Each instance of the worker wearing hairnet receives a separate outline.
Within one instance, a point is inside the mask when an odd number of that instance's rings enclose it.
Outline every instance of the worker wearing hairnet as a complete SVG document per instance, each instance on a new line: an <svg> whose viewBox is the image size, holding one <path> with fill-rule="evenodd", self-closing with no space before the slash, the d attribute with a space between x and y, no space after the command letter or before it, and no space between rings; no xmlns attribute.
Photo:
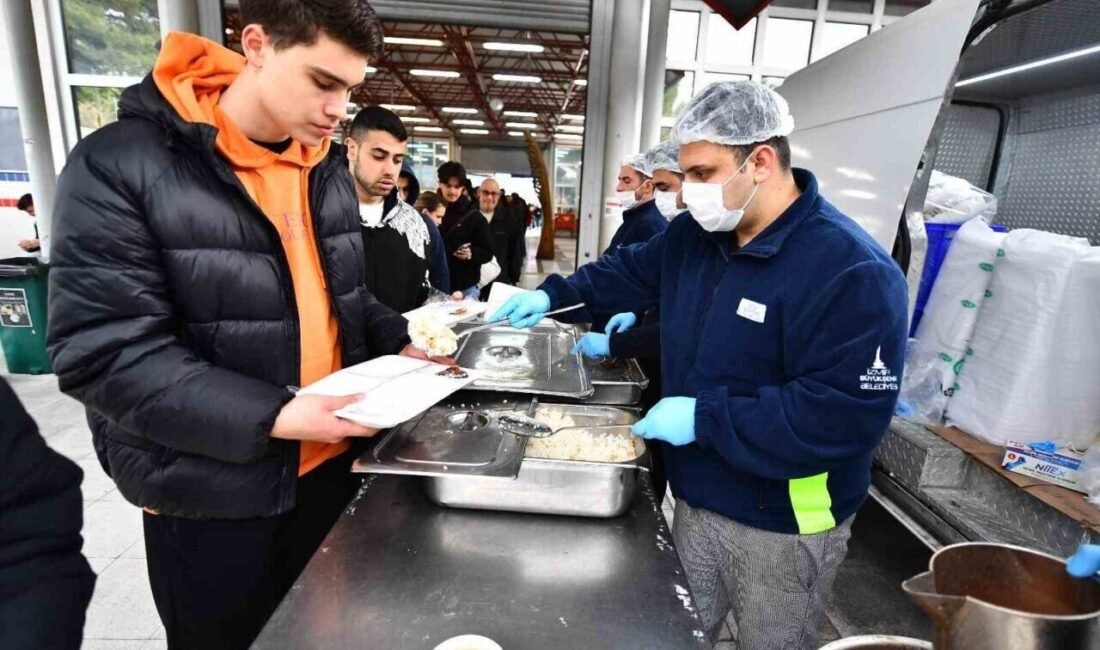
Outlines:
<svg viewBox="0 0 1100 650"><path fill-rule="evenodd" d="M618 175L615 195L626 211L652 198L652 182L651 175L646 166L646 154L642 152L629 156L622 162Z"/></svg>
<svg viewBox="0 0 1100 650"><path fill-rule="evenodd" d="M738 647L744 649L817 648L817 633L837 569L846 552L852 518L868 494L872 453L888 425L897 399L907 330L906 282L899 268L871 236L824 198L811 171L790 168L788 140L794 125L786 101L774 91L752 81L713 83L692 100L673 128L685 181L680 195L688 210L646 244L622 248L584 266L568 278L552 276L537 291L512 298L492 318L508 317L516 327L531 326L553 307L584 301L592 308L618 312L660 306L663 397L634 428L636 435L661 441L669 482L676 499L674 538L703 622L713 641L730 609L737 622Z"/></svg>
<svg viewBox="0 0 1100 650"><path fill-rule="evenodd" d="M598 321L592 331L584 335L574 349L591 358L611 357L625 359L637 359L650 383L643 391L641 403L646 408L652 407L661 397L660 336L659 310L653 309L640 315L632 312L625 312L615 315L601 328ZM683 176L678 164L678 144L665 141L646 152L644 166L652 179L654 190L654 200L642 205L647 208L644 217L652 226L654 234L665 229L665 222L685 211L677 206ZM659 441L647 441L652 467L650 475L658 501L663 500L667 486Z"/></svg>

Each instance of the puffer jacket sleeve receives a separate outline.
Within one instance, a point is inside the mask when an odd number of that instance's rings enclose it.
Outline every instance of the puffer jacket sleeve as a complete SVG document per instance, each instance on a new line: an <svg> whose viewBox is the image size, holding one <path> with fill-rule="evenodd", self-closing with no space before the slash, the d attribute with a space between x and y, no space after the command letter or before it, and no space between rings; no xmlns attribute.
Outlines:
<svg viewBox="0 0 1100 650"><path fill-rule="evenodd" d="M286 389L206 363L178 338L178 325L157 238L149 226L141 200L142 186L156 179L126 177L116 168L92 159L92 137L75 150L59 180L54 219L54 235L49 297L48 349L61 389L127 432L178 451L238 463L254 462L266 453L271 429L282 406L293 397Z"/></svg>
<svg viewBox="0 0 1100 650"><path fill-rule="evenodd" d="M379 356L398 353L411 340L408 336L408 321L400 314L382 303L372 294L364 289L362 293L365 301L364 308L366 335L372 358Z"/></svg>

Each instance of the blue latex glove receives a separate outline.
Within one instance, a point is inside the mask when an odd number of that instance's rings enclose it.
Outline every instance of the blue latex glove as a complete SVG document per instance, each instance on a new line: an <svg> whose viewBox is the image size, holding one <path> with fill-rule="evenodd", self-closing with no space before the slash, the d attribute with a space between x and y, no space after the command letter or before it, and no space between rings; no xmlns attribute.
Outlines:
<svg viewBox="0 0 1100 650"><path fill-rule="evenodd" d="M617 314L610 319L605 327L605 334L621 333L627 331L635 325L637 321L637 316L631 312L626 312Z"/></svg>
<svg viewBox="0 0 1100 650"><path fill-rule="evenodd" d="M1090 544L1085 544L1080 546L1076 553L1067 560L1067 570L1070 575L1077 578L1083 578L1096 577L1098 572L1100 572L1100 545Z"/></svg>
<svg viewBox="0 0 1100 650"><path fill-rule="evenodd" d="M533 292L514 295L510 298L488 319L492 321L508 318L512 326L518 328L529 328L541 321L545 313L551 309L550 297L545 291L537 290Z"/></svg>
<svg viewBox="0 0 1100 650"><path fill-rule="evenodd" d="M610 356L609 341L609 336L605 334L589 333L584 335L571 351L574 354L579 351L586 357L593 358L600 358Z"/></svg>
<svg viewBox="0 0 1100 650"><path fill-rule="evenodd" d="M696 441L694 433L696 398L678 396L664 398L652 407L645 417L630 428L633 434L642 438L662 440L676 446L681 446Z"/></svg>

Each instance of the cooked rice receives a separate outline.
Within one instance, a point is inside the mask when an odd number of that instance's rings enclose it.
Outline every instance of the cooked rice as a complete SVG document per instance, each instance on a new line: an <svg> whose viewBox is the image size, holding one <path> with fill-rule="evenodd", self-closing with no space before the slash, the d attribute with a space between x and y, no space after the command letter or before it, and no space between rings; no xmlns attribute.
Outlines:
<svg viewBox="0 0 1100 650"><path fill-rule="evenodd" d="M415 315L409 322L408 333L413 345L427 354L431 357L448 356L454 353L458 346L458 339L456 334L446 326L437 314L431 311Z"/></svg>
<svg viewBox="0 0 1100 650"><path fill-rule="evenodd" d="M634 437L624 430L619 430L592 432L582 429L569 429L545 438L532 438L527 443L525 456L533 458L597 462L623 462L633 460L638 457L639 453ZM572 418L553 411L538 413L538 419L554 429L575 425Z"/></svg>

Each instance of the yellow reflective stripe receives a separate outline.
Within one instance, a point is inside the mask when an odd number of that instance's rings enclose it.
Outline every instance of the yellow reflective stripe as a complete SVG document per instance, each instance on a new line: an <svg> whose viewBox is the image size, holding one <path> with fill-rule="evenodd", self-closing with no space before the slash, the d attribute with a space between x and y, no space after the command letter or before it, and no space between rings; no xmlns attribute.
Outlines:
<svg viewBox="0 0 1100 650"><path fill-rule="evenodd" d="M799 534L814 534L829 530L835 527L836 523L831 511L831 497L827 489L828 472L819 475L797 479L789 480L789 493L792 506L799 529Z"/></svg>

